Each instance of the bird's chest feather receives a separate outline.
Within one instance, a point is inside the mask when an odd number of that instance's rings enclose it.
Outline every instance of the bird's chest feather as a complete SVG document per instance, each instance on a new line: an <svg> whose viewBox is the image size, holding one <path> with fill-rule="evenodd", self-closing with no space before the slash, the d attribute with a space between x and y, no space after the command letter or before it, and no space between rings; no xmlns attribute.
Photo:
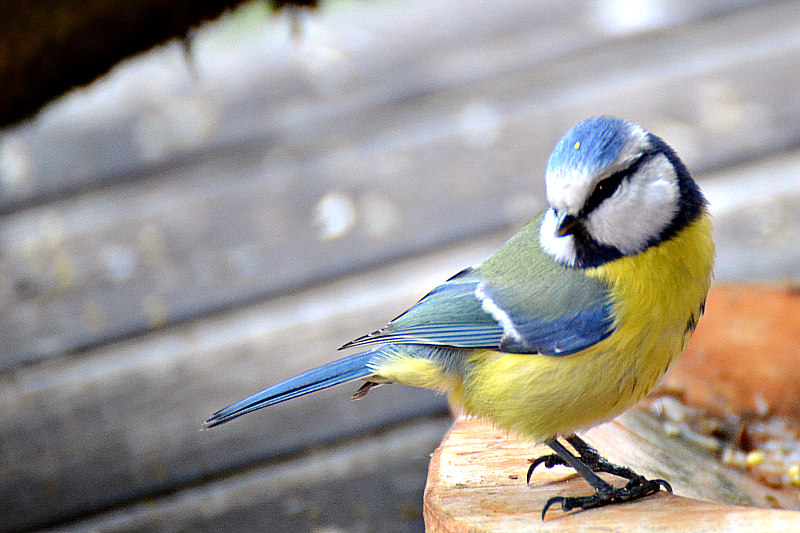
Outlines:
<svg viewBox="0 0 800 533"><path fill-rule="evenodd" d="M614 331L606 339L583 351L565 356L502 353L489 350L475 350L467 362L463 389L459 389L455 399L469 413L488 418L503 428L537 440L543 440L559 434L567 434L612 418L629 407L650 391L682 350L700 313L710 282L713 254L710 220L703 216L668 241L636 255L616 260L585 272L600 279L609 286L614 310Z"/></svg>
<svg viewBox="0 0 800 533"><path fill-rule="evenodd" d="M611 292L615 310L615 332L604 343L603 349L613 353L637 354L630 360L631 372L639 376L641 395L646 394L684 348L702 313L710 281L714 254L709 216L704 215L667 241L634 256L622 258L591 270L587 274L598 277L613 288Z"/></svg>

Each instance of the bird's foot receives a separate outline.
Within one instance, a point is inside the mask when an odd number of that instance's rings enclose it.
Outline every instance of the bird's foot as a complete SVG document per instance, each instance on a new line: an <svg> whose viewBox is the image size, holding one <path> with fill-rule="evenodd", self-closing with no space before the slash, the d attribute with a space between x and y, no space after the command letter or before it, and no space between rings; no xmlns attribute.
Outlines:
<svg viewBox="0 0 800 533"><path fill-rule="evenodd" d="M640 482L647 481L644 477L639 475L630 468L612 463L600 455L598 451L575 434L565 438L579 454L579 460L596 472L603 472L627 479L632 482L636 481ZM529 483L533 472L538 466L543 464L547 468L552 468L557 465L566 466L570 466L559 454L549 454L540 457L532 461L527 472L527 482Z"/></svg>
<svg viewBox="0 0 800 533"><path fill-rule="evenodd" d="M542 511L542 520L551 506L559 504L565 513L573 509L588 509L635 500L659 492L662 488L672 494L672 489L669 483L662 479L648 479L636 473L630 468L614 464L601 457L599 453L576 435L571 435L565 438L580 456L575 456L555 438L545 442L557 453L540 457L531 463L527 476L529 482L533 470L542 463L548 468L558 465L568 466L574 469L596 490L591 496L579 497L568 497L558 496L548 499ZM628 483L624 487L615 488L596 474L598 471L612 474L627 479Z"/></svg>
<svg viewBox="0 0 800 533"><path fill-rule="evenodd" d="M526 477L527 483L529 484L534 470L540 465L542 465L549 469L555 466L568 466L564 460L557 454L549 454L547 455L541 456L532 461L529 466Z"/></svg>
<svg viewBox="0 0 800 533"><path fill-rule="evenodd" d="M648 479L638 475L636 479L631 479L623 488L599 489L592 496L574 497L555 496L549 499L541 511L543 520L549 508L557 503L565 513L575 509L587 509L601 507L607 505L631 501L657 493L662 489L672 494L672 489L669 483L662 479Z"/></svg>

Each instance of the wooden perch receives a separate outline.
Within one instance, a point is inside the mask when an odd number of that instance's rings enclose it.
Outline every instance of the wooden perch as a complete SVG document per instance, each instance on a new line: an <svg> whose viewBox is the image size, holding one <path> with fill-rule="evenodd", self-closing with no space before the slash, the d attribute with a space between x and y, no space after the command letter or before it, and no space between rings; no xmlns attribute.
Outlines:
<svg viewBox="0 0 800 533"><path fill-rule="evenodd" d="M528 486L525 476L529 460L551 452L546 446L536 446L514 439L478 419L459 419L434 454L430 466L424 501L424 514L427 531L436 533L539 531L752 531L796 531L800 512L762 507L771 505L797 506L796 495L763 487L740 472L721 465L713 455L682 440L666 437L658 423L647 415L634 410L585 434L586 440L612 461L623 463L644 475L667 478L673 486L674 494L661 493L635 502L585 511L565 513L553 507L543 522L540 511L549 498L557 495L576 496L589 494L592 489L571 471L562 467L535 470ZM603 474L608 481L620 485L621 480Z"/></svg>

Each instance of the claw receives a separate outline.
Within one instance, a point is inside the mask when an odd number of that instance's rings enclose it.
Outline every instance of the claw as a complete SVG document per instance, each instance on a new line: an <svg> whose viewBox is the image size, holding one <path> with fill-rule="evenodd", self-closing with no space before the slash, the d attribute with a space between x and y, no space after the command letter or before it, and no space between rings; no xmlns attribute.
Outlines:
<svg viewBox="0 0 800 533"><path fill-rule="evenodd" d="M559 504L565 513L575 509L589 509L617 503L628 502L654 494L662 490L672 493L672 486L664 479L648 479L636 473L630 468L611 463L602 457L598 452L575 435L566 438L579 454L576 458L561 444L555 438L546 443L558 453L540 457L533 461L528 470L528 483L534 469L542 463L549 468L560 464L572 467L595 488L595 493L589 496L575 497L556 496L549 499L542 508L542 521L552 505ZM612 474L629 480L625 487L615 488L594 473L599 471Z"/></svg>
<svg viewBox="0 0 800 533"><path fill-rule="evenodd" d="M545 504L542 510L541 517L543 522L548 509L552 506L557 503L561 504L562 509L563 511L566 504L567 498L560 496L551 497Z"/></svg>
<svg viewBox="0 0 800 533"><path fill-rule="evenodd" d="M646 482L656 484L656 490L653 492L659 492L662 488L671 495L673 490L670 484L666 480L658 478L660 479L645 480Z"/></svg>
<svg viewBox="0 0 800 533"><path fill-rule="evenodd" d="M526 478L529 485L532 474L536 467L542 464L549 469L559 465L565 465L564 461L556 454L550 454L539 457L532 461L528 469Z"/></svg>
<svg viewBox="0 0 800 533"><path fill-rule="evenodd" d="M632 480L624 487L606 491L596 491L592 496L572 497L555 496L549 499L544 506L542 512L542 521L551 506L559 503L563 512L568 512L574 509L589 509L617 503L621 503L636 500L659 492L662 487L668 492L672 494L672 489L668 482L662 479L655 479L651 480L641 477L637 480Z"/></svg>

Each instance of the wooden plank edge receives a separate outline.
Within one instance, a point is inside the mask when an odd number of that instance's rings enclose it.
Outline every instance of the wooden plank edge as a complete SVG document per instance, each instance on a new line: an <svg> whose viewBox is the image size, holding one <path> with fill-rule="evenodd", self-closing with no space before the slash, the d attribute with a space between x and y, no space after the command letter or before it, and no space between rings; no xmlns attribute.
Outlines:
<svg viewBox="0 0 800 533"><path fill-rule="evenodd" d="M800 515L795 511L758 508L699 500L682 496L683 483L674 483L676 495L661 494L635 502L586 511L564 513L555 508L549 511L547 520L541 520L541 508L550 497L560 495L575 496L591 494L591 488L571 471L558 467L551 470L541 469L535 472L529 485L525 484L526 459L550 453L549 448L542 446L534 447L510 438L502 432L477 419L459 419L447 435L431 460L423 510L427 531L441 533L470 532L559 531L563 532L580 531L735 531L757 530L768 531L795 531ZM615 456L611 453L617 446L608 445L621 435L619 423L602 426L605 440L594 429L587 434L588 440L613 461ZM640 465L627 463L638 470ZM618 480L606 478L618 485ZM642 474L651 475L646 468Z"/></svg>

